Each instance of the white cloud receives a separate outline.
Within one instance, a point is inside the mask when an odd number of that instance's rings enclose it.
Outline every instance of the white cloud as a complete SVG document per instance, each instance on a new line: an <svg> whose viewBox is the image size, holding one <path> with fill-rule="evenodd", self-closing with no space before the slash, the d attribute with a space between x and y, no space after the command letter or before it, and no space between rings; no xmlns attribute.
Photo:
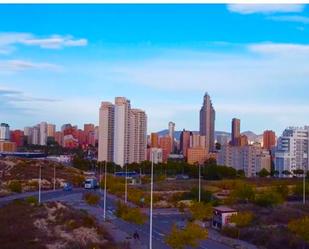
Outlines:
<svg viewBox="0 0 309 249"><path fill-rule="evenodd" d="M284 22L293 22L297 23L308 24L309 22L309 17L305 16L295 15L287 15L289 16L283 15L285 16L271 16L267 17L267 19L275 21Z"/></svg>
<svg viewBox="0 0 309 249"><path fill-rule="evenodd" d="M288 43L263 43L261 44L253 44L248 46L248 49L253 52L258 53L269 55L276 55L287 56L291 57L308 56L309 54L309 45L298 44Z"/></svg>
<svg viewBox="0 0 309 249"><path fill-rule="evenodd" d="M56 35L48 38L44 38L40 39L39 38L31 39L25 39L20 41L21 44L36 46L38 46L42 48L53 49L59 49L65 47L85 46L87 45L87 40L85 39L79 39L75 40L70 36L60 36Z"/></svg>
<svg viewBox="0 0 309 249"><path fill-rule="evenodd" d="M20 71L34 69L40 70L44 69L45 70L56 71L60 71L62 68L60 66L53 64L50 63L34 62L22 60L7 60L5 61L0 61L0 72L2 72L7 73L5 72Z"/></svg>
<svg viewBox="0 0 309 249"><path fill-rule="evenodd" d="M46 37L38 37L33 34L29 33L0 33L0 54L6 54L10 53L14 50L16 45L37 46L41 48L48 49L60 49L65 47L69 47L86 46L88 43L87 39L76 39L70 35L64 36L58 35L54 35Z"/></svg>
<svg viewBox="0 0 309 249"><path fill-rule="evenodd" d="M302 12L305 7L304 5L300 4L229 4L227 7L230 12L235 12L237 13L246 15L247 14L254 14L259 13L263 14L278 13L293 13Z"/></svg>

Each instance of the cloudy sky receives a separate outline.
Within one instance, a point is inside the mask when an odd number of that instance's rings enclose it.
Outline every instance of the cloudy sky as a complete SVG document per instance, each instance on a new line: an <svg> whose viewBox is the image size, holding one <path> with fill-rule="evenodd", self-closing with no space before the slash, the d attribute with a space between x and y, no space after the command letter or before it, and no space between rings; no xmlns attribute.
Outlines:
<svg viewBox="0 0 309 249"><path fill-rule="evenodd" d="M233 117L241 118L241 131L250 130L260 134L264 129L271 129L280 134L286 126L301 126L309 123L309 6L301 5L107 5L81 6L53 5L0 5L0 122L8 122L12 128L21 128L43 121L54 123L59 127L62 123L82 124L88 122L98 123L98 108L102 100L113 101L115 96L125 96L131 100L131 106L146 110L148 117L148 132L165 129L169 121L175 121L177 129L197 130L199 124L198 115L204 93L210 93L216 112L216 130L230 131L230 122Z"/></svg>

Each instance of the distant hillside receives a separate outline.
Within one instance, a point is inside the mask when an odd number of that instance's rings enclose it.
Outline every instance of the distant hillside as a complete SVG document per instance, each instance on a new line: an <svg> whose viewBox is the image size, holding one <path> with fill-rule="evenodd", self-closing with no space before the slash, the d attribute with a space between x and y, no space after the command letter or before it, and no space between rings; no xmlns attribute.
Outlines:
<svg viewBox="0 0 309 249"><path fill-rule="evenodd" d="M251 142L261 142L263 138L263 137L262 133L261 135L258 135L251 131L244 131L246 132L242 132L241 134L246 135L248 137L248 141Z"/></svg>

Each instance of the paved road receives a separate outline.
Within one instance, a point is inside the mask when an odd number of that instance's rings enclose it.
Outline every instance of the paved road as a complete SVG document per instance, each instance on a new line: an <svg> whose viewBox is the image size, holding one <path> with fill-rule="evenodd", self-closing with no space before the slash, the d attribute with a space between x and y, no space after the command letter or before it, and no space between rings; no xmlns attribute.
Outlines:
<svg viewBox="0 0 309 249"><path fill-rule="evenodd" d="M153 249L170 249L164 242L164 237L170 230L173 224L184 220L185 216L182 214L166 212L162 212L154 210L153 221ZM116 203L116 199L112 196L107 194L107 219L119 229L131 235L137 230L140 236L139 248L145 249L148 248L149 240L149 221L142 225L137 225L126 222L121 219L117 218L114 214ZM75 207L87 209L92 209L82 201L82 194L88 190L80 189L74 189L72 192L66 192L61 190L51 191L42 191L41 198L42 202L55 200L64 201ZM205 249L229 249L232 248L211 240L203 240L198 248ZM5 204L15 199L25 198L29 196L38 196L38 192L32 192L28 193L18 194L0 198L0 206ZM103 220L103 203L101 200L100 207L92 210L99 220Z"/></svg>

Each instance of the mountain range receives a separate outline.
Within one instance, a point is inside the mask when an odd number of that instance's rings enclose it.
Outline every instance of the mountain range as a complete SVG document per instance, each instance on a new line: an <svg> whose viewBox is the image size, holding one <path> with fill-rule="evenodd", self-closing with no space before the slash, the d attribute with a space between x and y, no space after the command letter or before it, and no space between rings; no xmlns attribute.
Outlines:
<svg viewBox="0 0 309 249"><path fill-rule="evenodd" d="M261 142L263 137L263 135L262 134L258 135L251 131L246 131L241 133L241 134L245 135L248 137L248 141L251 142ZM231 134L230 132L220 131L215 131L215 139L216 139L218 135L226 135L231 136ZM159 136L163 136L168 135L168 129L163 129L165 130L158 131L157 133ZM175 131L174 134L175 139L179 141L180 140L180 136L182 131ZM199 133L199 131L191 131L194 133Z"/></svg>

